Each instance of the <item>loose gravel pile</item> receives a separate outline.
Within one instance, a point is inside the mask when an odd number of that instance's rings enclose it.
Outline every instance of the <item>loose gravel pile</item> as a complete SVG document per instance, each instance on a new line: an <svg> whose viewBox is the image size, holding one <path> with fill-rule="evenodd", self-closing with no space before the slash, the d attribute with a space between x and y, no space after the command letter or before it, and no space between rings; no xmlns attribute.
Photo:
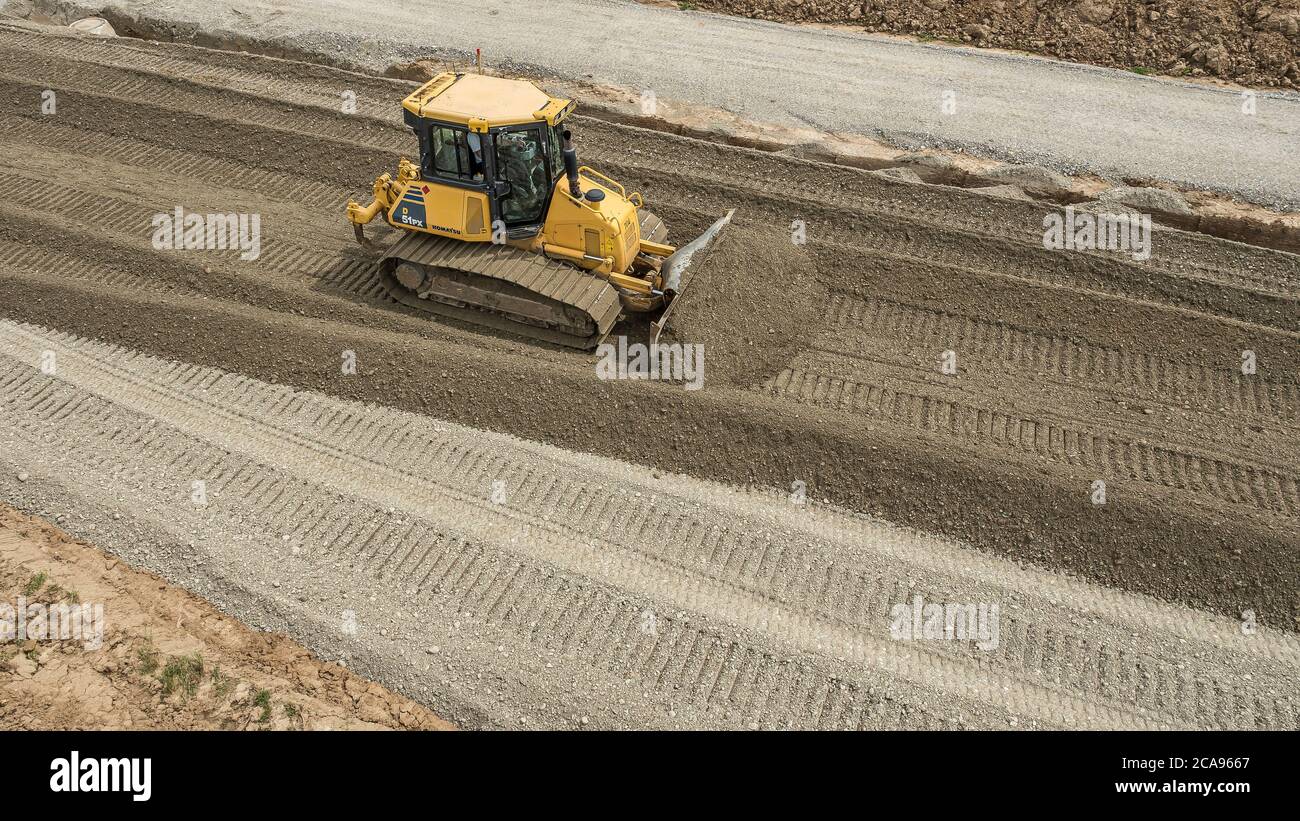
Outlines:
<svg viewBox="0 0 1300 821"><path fill-rule="evenodd" d="M698 260L694 280L673 315L671 327L677 340L704 345L708 379L722 379L733 384L753 384L780 372L793 353L806 346L816 330L818 314L825 304L826 292L816 277L812 262L788 232L776 231L770 226L733 225L717 239L705 258Z"/></svg>

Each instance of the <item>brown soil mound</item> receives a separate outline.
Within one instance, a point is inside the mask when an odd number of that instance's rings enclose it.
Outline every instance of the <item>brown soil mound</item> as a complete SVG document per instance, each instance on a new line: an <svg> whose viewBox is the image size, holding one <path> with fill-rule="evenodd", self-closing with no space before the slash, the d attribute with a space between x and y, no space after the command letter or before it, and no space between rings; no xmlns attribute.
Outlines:
<svg viewBox="0 0 1300 821"><path fill-rule="evenodd" d="M1300 87L1300 0L1043 0L1008 3L1001 0L923 0L919 2L892 0L696 0L697 8L767 20L855 25L873 32L899 33L992 47L1019 49L1074 61L1181 76L1211 76L1247 84Z"/></svg>
<svg viewBox="0 0 1300 821"><path fill-rule="evenodd" d="M212 605L152 573L133 569L90 544L75 540L58 528L0 502L0 601L15 607L20 596L29 604L102 606L104 633L98 647L76 639L35 639L0 641L0 729L452 729L423 706L334 664L323 662L286 636L256 631L215 610Z"/></svg>
<svg viewBox="0 0 1300 821"><path fill-rule="evenodd" d="M669 326L673 341L703 345L707 379L742 385L757 383L779 371L792 355L807 344L817 327L816 318L827 294L816 279L814 265L802 248L791 241L791 235L753 226L732 223L696 263L698 267L681 304L674 310Z"/></svg>

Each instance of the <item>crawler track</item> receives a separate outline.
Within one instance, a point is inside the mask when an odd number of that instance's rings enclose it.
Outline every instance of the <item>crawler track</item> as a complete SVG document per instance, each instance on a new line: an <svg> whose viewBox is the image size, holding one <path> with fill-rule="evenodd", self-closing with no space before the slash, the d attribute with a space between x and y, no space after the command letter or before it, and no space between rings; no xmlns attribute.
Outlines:
<svg viewBox="0 0 1300 821"><path fill-rule="evenodd" d="M410 233L387 249L379 267L379 277L390 297L406 306L581 350L596 348L611 332L622 311L618 293L608 282L565 263L509 246L495 247L467 244L440 237ZM406 267L420 284L417 288L406 287L397 274Z"/></svg>

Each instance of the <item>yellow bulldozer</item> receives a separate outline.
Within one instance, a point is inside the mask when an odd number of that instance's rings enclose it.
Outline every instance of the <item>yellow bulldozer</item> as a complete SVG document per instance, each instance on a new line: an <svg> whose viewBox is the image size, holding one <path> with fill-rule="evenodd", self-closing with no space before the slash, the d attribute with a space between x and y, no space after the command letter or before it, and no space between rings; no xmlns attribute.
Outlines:
<svg viewBox="0 0 1300 821"><path fill-rule="evenodd" d="M401 158L396 175L385 173L376 180L370 205L349 201L346 213L362 245L370 245L361 228L379 216L405 234L383 252L378 272L391 297L408 306L580 349L592 349L607 337L624 312L659 312L650 334L655 342L688 282L691 258L709 244L731 219L730 211L692 242L678 249L666 243L668 227L644 206L642 195L579 163L566 122L576 106L573 101L551 97L530 82L470 73L441 73L403 100L404 120L419 139L420 163Z"/></svg>

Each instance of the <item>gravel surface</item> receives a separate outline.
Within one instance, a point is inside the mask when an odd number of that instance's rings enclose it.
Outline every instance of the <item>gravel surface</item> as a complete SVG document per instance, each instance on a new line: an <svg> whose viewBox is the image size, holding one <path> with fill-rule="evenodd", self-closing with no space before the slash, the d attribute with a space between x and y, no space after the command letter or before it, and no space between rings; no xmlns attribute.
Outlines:
<svg viewBox="0 0 1300 821"><path fill-rule="evenodd" d="M790 238L763 225L756 230L742 221L729 226L694 266L697 273L680 305L671 316L669 339L702 346L708 357L709 378L744 385L762 381L779 374L793 353L809 344L828 295L818 281L811 261Z"/></svg>
<svg viewBox="0 0 1300 821"><path fill-rule="evenodd" d="M328 659L336 659L470 727L553 728L1112 728L1223 727L1297 729L1300 704L1291 686L1300 672L1300 643L1295 636L1115 592L981 555L966 547L825 507L800 496L749 492L466 428L429 417L338 400L1 321L0 494L200 593L254 626L289 633ZM909 634L912 609L927 602L986 608L970 634ZM53 351L58 373L45 375L36 363Z"/></svg>
<svg viewBox="0 0 1300 821"><path fill-rule="evenodd" d="M737 223L691 285L714 309L692 319L723 348L778 315L780 345L759 373L730 369L693 392L662 382L598 379L592 356L411 314L387 299L342 217L344 203L414 147L396 103L411 85L312 65L171 44L92 40L0 27L0 311L8 320L0 387L0 497L56 521L208 598L258 628L281 630L466 726L731 727L1296 726L1294 632L1299 623L1300 383L1294 372L1300 265L1295 255L1159 228L1149 256L1044 249L1044 205L892 181L869 173L581 118L573 120L583 161L640 191L676 239L737 208ZM932 601L999 603L1009 632L993 659L967 644L892 641L885 615L917 593ZM261 256L154 248L152 218L180 206L202 213L257 212L263 229ZM783 317L768 272L789 262L815 298ZM69 167L105 185L50 187ZM210 477L213 504L194 506L192 482ZM57 89L58 114L40 113L44 88ZM356 93L357 114L338 111L341 92ZM804 246L789 244L796 220L808 227ZM1242 373L1242 350L1258 356L1257 372Z"/></svg>
<svg viewBox="0 0 1300 821"><path fill-rule="evenodd" d="M1151 178L1238 195L1274 207L1300 210L1300 182L1290 169L1300 140L1300 94L1259 91L1255 116L1244 116L1239 90L1141 76L1130 72L978 50L924 44L844 31L807 28L609 0L393 0L381 4L362 0L321 3L314 0L247 0L232 5L193 0L117 0L107 3L47 3L70 14L106 12L122 32L137 29L168 38L259 49L271 53L311 53L327 61L381 71L394 64L428 56L464 57L480 47L492 63L651 91L664 100L677 99L724 109L754 120L879 136L906 147L945 146L1017 161L1042 163L1070 173L1088 171L1112 178ZM946 91L953 92L954 114L943 113ZM21 11L32 4L10 0L11 8Z"/></svg>
<svg viewBox="0 0 1300 821"><path fill-rule="evenodd" d="M340 216L344 202L413 147L394 104L410 85L296 63L167 44L88 40L0 30L0 54L39 80L1 76L5 153L0 154L0 304L9 316L215 367L724 482L784 488L799 480L818 498L1108 584L1235 615L1250 608L1263 623L1294 630L1300 622L1296 419L1300 389L1293 368L1300 260L1290 255L1174 231L1158 231L1149 261L1112 253L1062 253L1042 248L1043 205L995 199L945 188L898 184L861 172L584 119L574 121L583 160L641 191L675 236L691 236L731 207L739 210L729 243L753 242L753 267L720 261L718 291L733 300L694 325L725 346L782 299L766 274L796 220L805 222L810 275L829 296L812 319L795 310L776 336L787 342L778 374L749 384L706 376L701 391L655 382L597 379L593 358L395 310L374 280L374 256L358 247ZM175 209L179 190L188 209L260 213L264 235L261 257L249 263L222 252L159 253L150 242L152 216ZM113 184L104 192L48 188L68 166ZM46 117L33 105L54 77L60 113ZM361 357L357 374L341 377L337 357L349 349ZM359 115L334 110L343 88L357 93ZM710 298L708 257L690 289ZM1259 372L1241 373L1242 350L1255 352ZM957 373L940 372L945 349L956 354ZM1096 481L1108 483L1105 505L1090 501ZM628 322L631 339L647 329Z"/></svg>

